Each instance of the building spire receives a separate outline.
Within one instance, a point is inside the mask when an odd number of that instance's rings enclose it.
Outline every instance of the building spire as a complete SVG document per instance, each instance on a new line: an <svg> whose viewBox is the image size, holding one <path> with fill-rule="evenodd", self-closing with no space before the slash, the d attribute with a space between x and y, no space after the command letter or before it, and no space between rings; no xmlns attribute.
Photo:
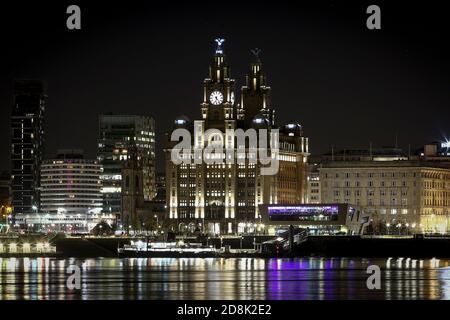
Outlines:
<svg viewBox="0 0 450 320"><path fill-rule="evenodd" d="M261 49L259 48L253 48L255 49L251 49L251 51L254 56L256 61L259 62L260 62L259 53L260 55Z"/></svg>
<svg viewBox="0 0 450 320"><path fill-rule="evenodd" d="M225 41L225 39L221 38L214 39L217 45L215 51L214 60L214 64L210 68L210 77L214 82L221 83L226 78L230 78L230 71L228 66L225 60L226 60L223 48L223 44Z"/></svg>

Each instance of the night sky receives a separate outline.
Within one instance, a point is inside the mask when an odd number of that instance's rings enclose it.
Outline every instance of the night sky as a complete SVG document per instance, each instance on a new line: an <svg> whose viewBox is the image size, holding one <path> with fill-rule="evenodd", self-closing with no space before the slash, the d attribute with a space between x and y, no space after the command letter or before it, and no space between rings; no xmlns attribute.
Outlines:
<svg viewBox="0 0 450 320"><path fill-rule="evenodd" d="M0 170L9 170L10 141L9 120L12 102L12 83L14 78L35 78L45 80L48 87L48 102L46 112L46 157L52 157L58 148L83 148L88 157L95 157L97 141L97 114L104 112L151 115L156 119L158 158L162 158L162 142L175 117L183 113L193 119L199 118L203 79L207 76L214 49L213 39L220 36L226 39L225 52L238 88L242 85L252 57L250 49L259 47L272 92L272 98L279 124L295 119L303 125L313 153L328 152L333 144L337 148L368 147L370 141L376 146L394 145L397 134L399 146L419 147L424 143L442 139L450 133L450 61L448 12L436 1L428 1L416 6L408 1L397 1L393 4L376 1L334 1L303 5L280 1L263 2L259 1L212 1L156 4L152 1L18 1L2 3L0 21L0 143L1 149ZM82 30L69 31L66 27L66 7L75 3L81 6ZM375 3L381 7L382 29L371 31L366 28L366 7Z"/></svg>

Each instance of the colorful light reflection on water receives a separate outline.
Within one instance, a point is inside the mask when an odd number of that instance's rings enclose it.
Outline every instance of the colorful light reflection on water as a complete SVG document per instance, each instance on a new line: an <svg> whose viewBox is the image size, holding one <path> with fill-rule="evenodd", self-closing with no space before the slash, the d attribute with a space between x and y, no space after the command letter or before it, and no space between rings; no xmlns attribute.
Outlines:
<svg viewBox="0 0 450 320"><path fill-rule="evenodd" d="M326 300L345 299L450 299L450 260L439 260L335 258L263 259L235 258L230 259L218 258L197 259L193 258L167 258L89 259L79 260L75 259L23 258L0 258L0 299L176 299L223 299L227 300L244 299L294 299L299 300L322 299ZM382 290L368 290L366 284L366 268L373 263L379 265L382 271ZM66 270L71 263L80 266L82 277L82 286L80 290L69 290L66 285L67 275Z"/></svg>

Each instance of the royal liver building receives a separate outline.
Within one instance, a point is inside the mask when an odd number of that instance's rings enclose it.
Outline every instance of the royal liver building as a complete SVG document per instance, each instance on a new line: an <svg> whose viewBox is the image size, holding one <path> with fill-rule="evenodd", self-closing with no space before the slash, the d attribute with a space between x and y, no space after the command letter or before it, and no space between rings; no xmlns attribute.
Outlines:
<svg viewBox="0 0 450 320"><path fill-rule="evenodd" d="M267 83L258 49L252 50L254 57L244 85L240 91L240 99L235 99L235 81L231 76L223 49L223 39L216 39L217 45L208 76L203 83L203 97L200 107L201 119L192 121L184 116L175 120L173 131L167 134L167 142L165 150L168 215L178 230L188 232L202 232L217 234L260 232L263 227L259 210L259 204L292 204L305 202L306 194L306 169L308 153L308 138L303 136L303 129L299 123L294 122L281 126L276 125L275 112L271 100L271 89ZM244 134L244 142L238 135ZM215 152L207 152L210 147Z"/></svg>

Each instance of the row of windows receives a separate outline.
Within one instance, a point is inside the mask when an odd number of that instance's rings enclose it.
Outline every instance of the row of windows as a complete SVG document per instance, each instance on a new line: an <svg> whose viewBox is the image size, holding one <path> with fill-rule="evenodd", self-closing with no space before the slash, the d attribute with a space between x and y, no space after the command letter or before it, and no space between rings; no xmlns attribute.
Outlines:
<svg viewBox="0 0 450 320"><path fill-rule="evenodd" d="M65 198L74 198L79 199L86 198L88 199L97 198L101 199L103 195L99 194L42 194L41 196L41 200L51 199L60 198L58 199Z"/></svg>
<svg viewBox="0 0 450 320"><path fill-rule="evenodd" d="M338 178L342 177L349 178L353 177L358 178L367 176L369 178L381 177L382 178L393 178L400 177L404 178L409 177L417 177L418 175L417 173L413 172L414 173L400 172L390 172L372 173L374 172L366 173L361 173L357 172L353 173L347 173L349 172L345 173L335 173L333 174L329 173L325 173L325 178Z"/></svg>
<svg viewBox="0 0 450 320"><path fill-rule="evenodd" d="M99 165L49 165L43 164L42 167L42 171L51 171L57 173L63 173L68 172L66 171L72 172L72 170L76 170L78 172L83 172L83 170L95 171L99 171L102 167Z"/></svg>
<svg viewBox="0 0 450 320"><path fill-rule="evenodd" d="M101 182L99 181L91 180L93 181L66 181L62 182L62 181L51 183L45 182L41 183L43 189L62 189L79 186L78 187L90 186L88 185L95 186L99 186L100 188Z"/></svg>
<svg viewBox="0 0 450 320"><path fill-rule="evenodd" d="M390 190L390 193L385 190L379 190L379 195L382 196L386 196L388 193L392 196L397 196L395 195L400 194L403 196L407 196L409 192L405 189L401 190ZM361 190L357 189L359 190L344 190L342 193L346 196L350 196L353 194L356 196L361 196L362 194ZM368 196L373 196L375 195L375 191L373 190L368 190L364 193ZM339 196L341 195L341 190L334 190L334 196Z"/></svg>
<svg viewBox="0 0 450 320"><path fill-rule="evenodd" d="M353 201L350 200L352 199L346 198L343 200L340 198L336 198L333 200L337 203L343 202L346 203L354 204L358 206L364 205L371 206L383 206L387 205L396 206L402 205L400 206L407 206L409 201L405 198L399 199L395 198L387 200L385 199L381 199L377 202L372 199L367 199L365 203L360 199L356 199Z"/></svg>
<svg viewBox="0 0 450 320"><path fill-rule="evenodd" d="M450 180L450 174L433 171L424 171L422 172L371 172L367 173L353 172L352 173L348 172L343 173L341 172L324 172L324 178L362 178L366 177L371 178L408 178L406 177L417 178L439 179Z"/></svg>
<svg viewBox="0 0 450 320"><path fill-rule="evenodd" d="M411 185L408 185L407 181L401 181L399 184L399 181L392 181L389 183L385 182L387 181L382 181L376 186L374 182L375 181L370 180L364 185L367 187L406 187L411 186L416 187L417 185L416 181L413 181ZM346 181L342 184L340 182L336 181L332 184L334 188L335 187L340 187L343 185L345 187L361 187L362 185L363 184L359 181L355 181L354 183L349 182L351 181ZM324 183L324 187L328 187L329 183L325 181Z"/></svg>

